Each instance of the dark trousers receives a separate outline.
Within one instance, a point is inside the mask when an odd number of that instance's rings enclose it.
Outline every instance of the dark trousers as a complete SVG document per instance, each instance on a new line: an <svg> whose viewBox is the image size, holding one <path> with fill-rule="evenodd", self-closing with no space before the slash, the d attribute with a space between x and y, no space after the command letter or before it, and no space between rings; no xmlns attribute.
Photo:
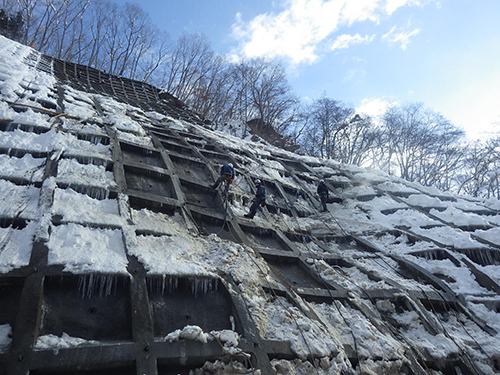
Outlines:
<svg viewBox="0 0 500 375"><path fill-rule="evenodd" d="M320 193L321 204L322 202L323 211L327 211L327 198L328 198L327 194L323 194L325 193L321 194Z"/></svg>
<svg viewBox="0 0 500 375"><path fill-rule="evenodd" d="M220 183L224 181L224 180L220 175L214 184L213 183L213 188L216 189L220 184Z"/></svg>
<svg viewBox="0 0 500 375"><path fill-rule="evenodd" d="M229 186L229 183L230 177L228 178L225 176L219 176L215 183L214 182L213 188L216 189L221 183L225 181Z"/></svg>
<svg viewBox="0 0 500 375"><path fill-rule="evenodd" d="M250 208L250 210L248 214L244 216L246 216L250 218L253 218L263 201L261 198L256 198L253 202Z"/></svg>

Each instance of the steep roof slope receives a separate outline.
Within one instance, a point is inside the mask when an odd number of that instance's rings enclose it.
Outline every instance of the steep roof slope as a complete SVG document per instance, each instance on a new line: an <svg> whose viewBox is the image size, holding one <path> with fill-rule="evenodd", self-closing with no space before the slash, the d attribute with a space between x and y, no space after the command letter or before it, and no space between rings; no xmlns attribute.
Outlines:
<svg viewBox="0 0 500 375"><path fill-rule="evenodd" d="M413 184L376 171L298 155L265 145L249 142L212 130L174 98L150 86L45 56L0 36L0 346L0 374L175 374L179 373L346 374L493 374L500 371L500 252L500 202L461 197ZM251 220L244 217L254 194L253 179L260 178L268 191L266 206ZM222 164L232 162L238 175L228 191L210 188ZM323 178L332 192L326 213L321 213L315 186Z"/></svg>

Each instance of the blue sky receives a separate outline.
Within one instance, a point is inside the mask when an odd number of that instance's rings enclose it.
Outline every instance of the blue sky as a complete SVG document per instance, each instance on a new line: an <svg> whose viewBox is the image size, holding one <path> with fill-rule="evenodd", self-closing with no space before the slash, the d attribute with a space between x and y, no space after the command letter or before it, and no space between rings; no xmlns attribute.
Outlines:
<svg viewBox="0 0 500 375"><path fill-rule="evenodd" d="M495 129L494 123L500 123L500 0L235 0L192 0L176 1L140 0L140 6L151 15L152 22L175 38L184 33L205 33L217 53L238 56L246 55L252 57L267 55L280 57L287 62L289 82L298 96L305 101L319 98L324 92L329 97L355 106L359 111L375 115L391 104L417 101L422 102L429 108L442 114L456 125L462 127L472 139L479 138ZM126 0L113 0L120 5Z"/></svg>

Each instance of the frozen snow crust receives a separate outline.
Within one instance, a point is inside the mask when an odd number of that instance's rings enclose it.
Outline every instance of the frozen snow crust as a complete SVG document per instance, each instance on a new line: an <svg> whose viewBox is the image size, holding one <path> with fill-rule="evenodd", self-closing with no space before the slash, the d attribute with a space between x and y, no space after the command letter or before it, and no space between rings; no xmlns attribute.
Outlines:
<svg viewBox="0 0 500 375"><path fill-rule="evenodd" d="M0 355L0 373L173 374L491 374L500 373L500 213L498 200L483 201L419 186L376 171L298 155L213 130L172 97L147 85L54 59L0 36ZM244 217L255 193L252 180L260 178L268 192L267 205L251 220ZM210 188L222 164L232 162L237 176L228 193ZM318 181L324 178L332 193L328 213L319 213L321 206L315 191Z"/></svg>

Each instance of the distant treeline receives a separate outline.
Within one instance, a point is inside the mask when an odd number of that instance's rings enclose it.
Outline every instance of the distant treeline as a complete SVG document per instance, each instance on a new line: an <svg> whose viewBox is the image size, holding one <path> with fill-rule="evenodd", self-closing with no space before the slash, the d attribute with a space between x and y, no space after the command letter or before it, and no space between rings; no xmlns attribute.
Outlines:
<svg viewBox="0 0 500 375"><path fill-rule="evenodd" d="M232 60L225 56L215 53L206 37L199 34L184 35L174 42L167 33L159 30L140 6L127 3L123 7L107 0L3 0L0 4L0 33L50 56L103 70L111 74L146 82L164 89L179 99L202 118L210 120L215 128L228 124L242 124L245 130L265 134L271 143L308 155L328 158L365 167L372 167L423 185L478 197L500 197L500 135L483 142L466 142L464 132L438 113L428 109L421 103L408 103L391 107L380 118L374 119L356 112L353 107L340 101L324 96L303 104L289 85L284 65L281 61L262 58Z"/></svg>

